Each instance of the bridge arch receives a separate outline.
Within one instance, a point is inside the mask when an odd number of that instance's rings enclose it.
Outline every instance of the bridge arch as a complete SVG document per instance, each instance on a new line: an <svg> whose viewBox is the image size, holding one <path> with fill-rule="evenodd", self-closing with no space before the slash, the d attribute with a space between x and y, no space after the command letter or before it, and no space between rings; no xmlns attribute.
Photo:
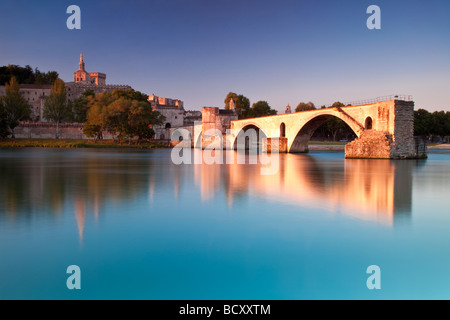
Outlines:
<svg viewBox="0 0 450 320"><path fill-rule="evenodd" d="M291 143L290 142L289 152L295 153L296 152L308 152L308 144L315 131L327 120L334 117L339 119L343 121L354 133L358 137L359 137L363 129L358 123L354 121L350 121L344 117L340 116L340 113L323 113L312 117L306 120L303 124L299 124L292 132L290 139Z"/></svg>
<svg viewBox="0 0 450 320"><path fill-rule="evenodd" d="M233 144L233 149L236 150L257 150L255 151L261 150L262 143L262 139L267 137L266 133L259 127L255 124L249 123L241 128L235 137Z"/></svg>

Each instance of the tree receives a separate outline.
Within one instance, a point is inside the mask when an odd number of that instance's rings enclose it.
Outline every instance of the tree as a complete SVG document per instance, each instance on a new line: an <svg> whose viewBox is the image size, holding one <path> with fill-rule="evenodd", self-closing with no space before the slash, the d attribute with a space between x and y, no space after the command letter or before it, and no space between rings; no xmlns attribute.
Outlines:
<svg viewBox="0 0 450 320"><path fill-rule="evenodd" d="M161 125L165 119L159 112L154 112L147 102L136 100L131 100L121 97L107 106L106 110L106 126L107 130L118 134L119 143L123 138L127 138L130 145L131 143L131 139L136 136L138 137L138 143L141 139L145 139L154 135L154 131L148 125Z"/></svg>
<svg viewBox="0 0 450 320"><path fill-rule="evenodd" d="M165 122L165 117L157 111L153 111L151 107L149 107L147 103L143 102L144 101L133 100L129 110L128 119L128 123L131 128L129 139L129 144L133 135L138 137L138 142L143 139L149 139L153 137L155 133L151 126L156 125L161 125Z"/></svg>
<svg viewBox="0 0 450 320"><path fill-rule="evenodd" d="M10 131L13 139L15 137L15 128L19 125L20 121L29 119L31 113L31 109L25 98L22 95L19 90L19 84L14 76L12 77L8 85L8 82L5 87L6 91L6 95L1 99L1 108L3 111L6 123Z"/></svg>
<svg viewBox="0 0 450 320"><path fill-rule="evenodd" d="M89 97L93 97L93 98L95 97L95 93L94 90L90 89L86 89L82 94L82 97L88 98Z"/></svg>
<svg viewBox="0 0 450 320"><path fill-rule="evenodd" d="M250 111L250 115L253 117L259 117L278 114L277 113L277 111L271 108L267 101L259 101L255 103L254 102Z"/></svg>
<svg viewBox="0 0 450 320"><path fill-rule="evenodd" d="M46 73L44 72L40 72L36 67L35 72L35 79L34 83L37 84L52 84L57 80L59 75L58 74L56 71L50 71Z"/></svg>
<svg viewBox="0 0 450 320"><path fill-rule="evenodd" d="M17 65L9 65L0 67L0 85L5 85L10 82L14 76L19 84L33 84L35 80L35 75L32 68L28 65L24 68Z"/></svg>
<svg viewBox="0 0 450 320"><path fill-rule="evenodd" d="M151 127L154 125L160 125L164 123L165 117L157 111L153 111L149 103L140 93L136 95L137 99L131 98L136 94L133 92L126 93L117 91L112 93L102 93L89 98L88 106L87 119L82 132L89 137L94 137L95 141L102 138L102 132L105 130L117 135L119 142L126 137L130 144L133 137L138 137L137 143L143 139L148 139L154 136L154 131Z"/></svg>
<svg viewBox="0 0 450 320"><path fill-rule="evenodd" d="M19 84L53 84L58 77L58 73L55 71L44 72L40 72L36 67L34 71L28 64L24 68L17 65L9 65L0 67L0 85L4 85L10 81L12 77L15 77Z"/></svg>
<svg viewBox="0 0 450 320"><path fill-rule="evenodd" d="M105 110L105 126L108 131L112 133L118 133L117 137L120 143L122 139L127 137L131 135L132 128L129 124L128 120L128 116L129 110L132 100L128 100L122 97L109 104Z"/></svg>
<svg viewBox="0 0 450 320"><path fill-rule="evenodd" d="M101 126L99 125L93 124L86 122L88 123L85 123L82 130L85 135L90 138L94 138L94 142L95 142L100 139L102 139L102 133Z"/></svg>
<svg viewBox="0 0 450 320"><path fill-rule="evenodd" d="M88 105L90 96L92 98L96 97L95 96L95 92L91 89L86 89L79 98L73 100L68 102L69 106L69 108L72 112L72 116L70 120L74 122L83 123L87 121L87 112L89 107Z"/></svg>
<svg viewBox="0 0 450 320"><path fill-rule="evenodd" d="M337 101L333 103L331 107L334 108L340 108L345 106L342 102L338 101Z"/></svg>
<svg viewBox="0 0 450 320"><path fill-rule="evenodd" d="M3 139L9 136L10 132L9 133L8 126L6 120L6 115L3 109L3 107L1 101L1 96L0 99L0 139Z"/></svg>
<svg viewBox="0 0 450 320"><path fill-rule="evenodd" d="M148 95L144 94L139 91L135 91L134 89L130 89L126 90L117 89L113 91L112 95L117 99L121 97L125 98L129 100L135 100L144 102L148 102Z"/></svg>
<svg viewBox="0 0 450 320"><path fill-rule="evenodd" d="M440 136L441 138L446 136L450 136L450 112L438 111L431 113L429 111L420 108L414 112L414 134L420 136L426 136L433 141L432 136Z"/></svg>
<svg viewBox="0 0 450 320"><path fill-rule="evenodd" d="M58 78L54 83L51 89L51 94L45 99L44 106L43 115L45 119L53 121L56 123L56 133L55 138L58 139L59 137L59 123L71 117L71 110L69 109L69 105L67 101L65 88L63 80Z"/></svg>
<svg viewBox="0 0 450 320"><path fill-rule="evenodd" d="M83 123L87 121L88 100L87 99L83 97L79 97L79 98L72 100L68 102L68 107L72 112L72 116L70 120L70 121L79 123Z"/></svg>
<svg viewBox="0 0 450 320"><path fill-rule="evenodd" d="M342 120L338 118L333 116L325 121L323 125L324 126L325 126L327 132L333 137L333 141L334 141L338 140L336 139L338 135L339 134L346 137L352 134L353 132L349 126ZM332 108L338 108L338 109L345 106L344 104L338 101L333 103Z"/></svg>
<svg viewBox="0 0 450 320"><path fill-rule="evenodd" d="M448 111L446 112L445 129L445 134L446 136L450 136L450 111Z"/></svg>
<svg viewBox="0 0 450 320"><path fill-rule="evenodd" d="M306 103L302 102L300 102L297 106L295 110L295 112L298 112L311 110L315 110L316 108L314 104L315 103L310 102Z"/></svg>
<svg viewBox="0 0 450 320"><path fill-rule="evenodd" d="M224 101L225 105L225 109L230 109L230 103L231 99L233 99L235 104L235 109L238 115L239 119L249 118L251 116L249 115L250 109L250 102L248 98L241 94L239 95L235 93L231 92L229 92L226 97Z"/></svg>
<svg viewBox="0 0 450 320"><path fill-rule="evenodd" d="M111 93L103 92L92 97L88 97L88 103L87 120L84 125L83 132L86 136L94 138L95 143L98 139L102 139L102 132L106 130L107 121L106 120L106 110L107 106L115 100Z"/></svg>
<svg viewBox="0 0 450 320"><path fill-rule="evenodd" d="M434 130L433 125L433 115L429 112L426 110L421 108L415 111L414 112L414 134L420 136L428 136L432 133L434 133L433 130Z"/></svg>
<svg viewBox="0 0 450 320"><path fill-rule="evenodd" d="M433 119L433 130L436 135L438 135L442 137L449 133L447 132L446 127L446 113L443 111L436 111L432 113Z"/></svg>
<svg viewBox="0 0 450 320"><path fill-rule="evenodd" d="M332 135L333 139L333 141L336 141L337 134L342 131L343 131L346 126L346 125L342 120L338 118L333 116L325 121L325 128L326 126L328 132Z"/></svg>

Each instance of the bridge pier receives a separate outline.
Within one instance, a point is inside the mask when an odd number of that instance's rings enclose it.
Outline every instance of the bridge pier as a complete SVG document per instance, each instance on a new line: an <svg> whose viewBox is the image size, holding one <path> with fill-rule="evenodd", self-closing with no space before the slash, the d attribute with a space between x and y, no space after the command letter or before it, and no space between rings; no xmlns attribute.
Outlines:
<svg viewBox="0 0 450 320"><path fill-rule="evenodd" d="M278 137L280 138L263 138L262 141L262 152L265 153L273 153L271 152L278 153L287 153L287 138L283 137Z"/></svg>
<svg viewBox="0 0 450 320"><path fill-rule="evenodd" d="M390 159L411 159L426 158L426 148L419 148L421 141L414 139L414 102L410 101L394 100L392 107L389 111L394 114L393 120L390 125L389 131L377 130L371 129L372 125L372 119L370 122L370 128L364 130L358 138L346 145L345 150L345 158L367 158Z"/></svg>
<svg viewBox="0 0 450 320"><path fill-rule="evenodd" d="M394 141L392 135L386 134L386 133L374 130L365 130L359 138L347 144L345 148L345 158L357 158L390 159L421 159L427 157L426 146L420 139L414 139L414 137L407 139Z"/></svg>
<svg viewBox="0 0 450 320"><path fill-rule="evenodd" d="M374 130L367 130L362 133L360 137L353 141L349 143L345 146L345 158L365 158L386 159L390 159L395 157L393 153L394 149L393 147L394 143L391 135L386 134L382 132Z"/></svg>

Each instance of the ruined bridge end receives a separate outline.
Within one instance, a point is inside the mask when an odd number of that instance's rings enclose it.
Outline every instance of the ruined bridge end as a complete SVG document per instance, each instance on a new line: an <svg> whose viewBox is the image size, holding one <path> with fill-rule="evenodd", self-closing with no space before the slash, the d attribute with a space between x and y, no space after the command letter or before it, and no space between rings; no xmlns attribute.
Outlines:
<svg viewBox="0 0 450 320"><path fill-rule="evenodd" d="M426 157L426 149L419 149L419 142L414 137L414 101L393 100L375 103L369 110L371 115L366 115L371 118L369 128L366 120L365 128L361 135L355 140L346 145L345 150L345 158L367 158L390 159L414 159Z"/></svg>

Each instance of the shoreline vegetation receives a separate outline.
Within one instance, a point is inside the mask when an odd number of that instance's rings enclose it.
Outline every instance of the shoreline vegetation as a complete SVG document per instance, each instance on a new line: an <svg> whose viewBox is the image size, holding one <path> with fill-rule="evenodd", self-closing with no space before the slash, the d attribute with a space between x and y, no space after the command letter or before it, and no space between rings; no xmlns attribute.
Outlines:
<svg viewBox="0 0 450 320"><path fill-rule="evenodd" d="M79 139L23 139L17 138L15 139L8 139L0 140L0 148L34 147L43 148L118 148L145 149L166 148L170 147L168 143L157 141L145 141L138 144L125 142L119 143L118 141L110 140L98 140L95 143L93 140Z"/></svg>
<svg viewBox="0 0 450 320"><path fill-rule="evenodd" d="M170 148L173 146L169 142L157 141L145 141L138 144L133 143L129 144L126 142L119 143L118 141L110 140L98 140L95 143L93 140L79 139L23 139L18 138L14 139L8 139L0 140L0 148L23 148L27 147L50 148L108 148L141 149ZM318 141L309 141L309 150L345 150L345 145L349 142ZM427 148L431 150L450 149L450 144L438 144L430 143Z"/></svg>

